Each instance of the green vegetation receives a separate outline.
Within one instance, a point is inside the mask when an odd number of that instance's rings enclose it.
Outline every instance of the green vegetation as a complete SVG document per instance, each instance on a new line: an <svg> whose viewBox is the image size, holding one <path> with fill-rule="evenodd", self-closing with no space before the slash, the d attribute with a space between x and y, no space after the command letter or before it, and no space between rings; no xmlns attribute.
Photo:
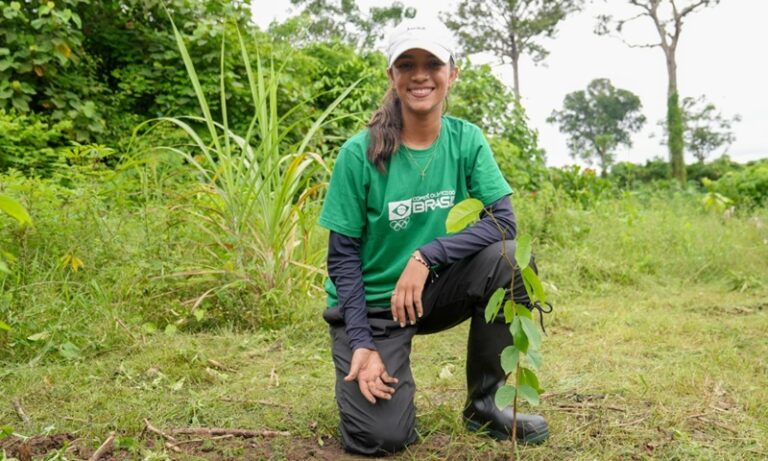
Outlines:
<svg viewBox="0 0 768 461"><path fill-rule="evenodd" d="M321 319L326 233L315 224L337 146L363 126L386 89L383 56L336 36L293 48L287 44L293 19L264 32L246 25L247 3L170 1L175 30L157 1L101 2L75 0L34 6L26 2L0 2L0 86L0 152L0 459L21 459L19 441L26 438L34 459L87 459L113 430L117 459L345 459L340 450L327 328ZM553 436L544 446L516 448L521 459L765 459L768 455L766 344L768 280L768 166L765 161L742 165L725 158L687 166L688 183L670 180L666 160L615 164L604 178L579 167L547 168L522 106L509 104L511 92L484 67L466 63L450 100L450 112L474 121L487 132L502 169L514 188L519 234L530 235L553 312L547 319L539 379L547 386L536 409L549 419ZM422 441L393 459L492 459L507 456L511 446L466 432L461 423L466 324L443 334L415 338L412 360L417 383L417 419ZM178 453L145 427L144 418L162 430L194 426L290 431L291 436L178 440Z"/></svg>
<svg viewBox="0 0 768 461"><path fill-rule="evenodd" d="M595 156L605 176L614 159L614 150L620 145L631 147L631 134L640 129L645 122L645 118L640 112L642 105L638 96L627 90L615 88L608 79L594 79L588 86L586 91L582 90L565 95L562 111L553 111L547 122L559 124L561 132L568 134L568 146L574 158L582 158L590 163Z"/></svg>

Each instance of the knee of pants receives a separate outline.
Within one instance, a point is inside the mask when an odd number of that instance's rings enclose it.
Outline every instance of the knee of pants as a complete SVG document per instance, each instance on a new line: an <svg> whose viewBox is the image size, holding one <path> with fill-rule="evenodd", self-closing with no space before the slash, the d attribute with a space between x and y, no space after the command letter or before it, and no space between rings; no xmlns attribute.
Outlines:
<svg viewBox="0 0 768 461"><path fill-rule="evenodd" d="M369 426L362 428L351 429L342 427L344 445L347 451L371 455L394 453L401 451L409 444L413 442L415 438L414 427L407 425L388 424L385 422L371 421Z"/></svg>
<svg viewBox="0 0 768 461"><path fill-rule="evenodd" d="M342 441L347 451L370 455L378 455L400 451L416 439L415 426L415 408L413 404L413 397L415 388L407 377L403 377L392 400L386 401L379 401L374 405L358 399L354 402L350 401L340 406Z"/></svg>
<svg viewBox="0 0 768 461"><path fill-rule="evenodd" d="M366 434L368 441L381 450L388 453L393 453L401 451L405 448L407 444L411 442L412 431L402 427L377 427L374 432L370 432Z"/></svg>

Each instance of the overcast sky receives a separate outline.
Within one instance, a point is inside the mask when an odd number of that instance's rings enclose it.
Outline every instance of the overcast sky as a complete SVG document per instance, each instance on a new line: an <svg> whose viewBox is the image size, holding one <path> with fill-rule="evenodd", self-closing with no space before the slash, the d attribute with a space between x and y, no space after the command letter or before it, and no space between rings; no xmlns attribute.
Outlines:
<svg viewBox="0 0 768 461"><path fill-rule="evenodd" d="M640 163L655 156L667 157L666 147L660 145L661 128L656 123L665 118L667 77L663 52L658 48L629 48L618 39L596 36L593 32L596 15L607 12L615 13L618 18L636 14L637 9L620 0L595 0L582 12L568 18L560 24L556 38L543 43L551 53L542 65L536 66L525 56L520 62L520 82L523 104L530 118L530 125L539 131L539 144L546 150L548 164L557 166L576 162L569 155L565 138L556 127L546 122L553 109L561 109L565 94L584 89L593 78L609 78L614 86L632 91L642 99L644 115L649 119L644 129L633 136L634 147L618 151L617 160ZM720 5L703 9L687 17L678 48L678 87L682 97L704 95L726 116L740 115L743 120L734 126L736 141L728 151L733 159L742 162L768 156L768 28L764 25L768 14L768 0L723 0ZM273 19L282 20L291 13L289 0L254 0L254 20L264 29ZM405 5L417 8L419 15L436 16L438 11L453 11L456 0L426 1L401 0ZM629 31L636 42L659 42L650 20L641 17ZM511 87L512 75L511 66L495 65L494 72ZM372 0L358 0L361 10L390 3ZM496 57L471 56L473 63L496 63Z"/></svg>

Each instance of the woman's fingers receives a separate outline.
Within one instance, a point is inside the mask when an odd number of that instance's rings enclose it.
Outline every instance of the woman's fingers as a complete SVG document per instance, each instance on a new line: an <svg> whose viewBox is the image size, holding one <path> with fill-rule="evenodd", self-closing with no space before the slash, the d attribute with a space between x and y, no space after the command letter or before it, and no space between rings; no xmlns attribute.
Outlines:
<svg viewBox="0 0 768 461"><path fill-rule="evenodd" d="M358 384L359 384L359 388L361 392L365 399L369 401L370 403L375 404L376 400L374 396L371 392L369 388L370 388L370 386L369 382L363 381L359 381Z"/></svg>
<svg viewBox="0 0 768 461"><path fill-rule="evenodd" d="M393 316L393 320L399 323L401 327L404 327L406 321L404 305L404 299L403 292L396 287L395 291L391 299L391 307Z"/></svg>
<svg viewBox="0 0 768 461"><path fill-rule="evenodd" d="M384 371L381 376L381 380L386 383L389 384L394 384L398 383L398 379L394 377L389 375L386 371Z"/></svg>
<svg viewBox="0 0 768 461"><path fill-rule="evenodd" d="M414 289L406 290L405 299L405 304L404 302L405 310L407 315L406 322L408 322L412 325L415 325L416 317L414 309Z"/></svg>

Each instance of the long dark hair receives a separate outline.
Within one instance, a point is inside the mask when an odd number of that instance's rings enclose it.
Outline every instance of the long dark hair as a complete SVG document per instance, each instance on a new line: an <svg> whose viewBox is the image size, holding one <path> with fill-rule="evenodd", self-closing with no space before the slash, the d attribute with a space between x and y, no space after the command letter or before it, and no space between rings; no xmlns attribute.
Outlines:
<svg viewBox="0 0 768 461"><path fill-rule="evenodd" d="M401 144L401 131L403 125L401 107L401 102L394 88L390 87L384 97L382 104L373 114L368 124L369 132L369 144L367 150L367 158L382 173L386 172L385 162L392 154L398 150Z"/></svg>
<svg viewBox="0 0 768 461"><path fill-rule="evenodd" d="M403 125L401 107L401 102L394 88L390 86L384 97L381 106L373 114L368 124L369 132L369 143L366 154L369 161L382 173L386 172L385 162L401 147L401 133ZM443 111L447 111L448 103L448 94L443 103ZM450 57L450 72L455 68L454 58Z"/></svg>

